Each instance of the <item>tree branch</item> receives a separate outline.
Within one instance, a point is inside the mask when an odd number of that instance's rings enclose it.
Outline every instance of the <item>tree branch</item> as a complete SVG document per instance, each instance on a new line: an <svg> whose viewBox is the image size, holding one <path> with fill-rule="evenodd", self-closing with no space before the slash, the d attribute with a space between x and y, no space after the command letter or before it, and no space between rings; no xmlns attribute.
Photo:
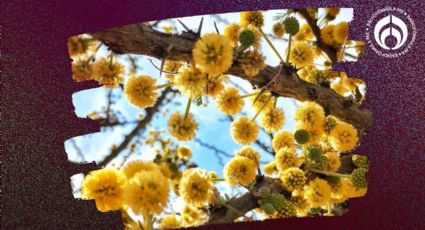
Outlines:
<svg viewBox="0 0 425 230"><path fill-rule="evenodd" d="M287 74L284 70L275 78L274 78L279 69L278 67L267 66L255 77L251 78L246 76L237 59L227 73L239 77L248 81L253 85L261 88L265 86L275 95L294 98L300 101L315 101L321 105L325 110L327 114L333 115L351 124L356 127L360 137L372 125L372 114L369 110L360 108L360 104L339 95L331 89L318 85L311 84L302 80L295 73ZM120 54L138 54L151 56L160 59L168 59L186 62L190 62L192 57L192 48L197 38L196 34L189 32L184 32L181 34L167 34L154 30L148 26L138 24L118 28L114 28L96 32L91 35L100 40L114 52ZM322 42L318 42L318 45L325 47L324 51L329 52ZM320 32L313 28L314 34L320 36ZM270 82L273 78L274 82Z"/></svg>
<svg viewBox="0 0 425 230"><path fill-rule="evenodd" d="M153 117L156 112L158 112L159 108L161 105L163 101L165 101L167 95L171 90L170 88L166 88L160 97L158 97L156 104L152 107L146 109L146 114L144 118L138 122L138 123L134 129L127 135L122 143L116 148L98 164L99 167L103 167L105 166L116 157L118 156L120 152L124 150L131 142L134 137L138 135L141 131L143 131L147 124L149 124Z"/></svg>
<svg viewBox="0 0 425 230"><path fill-rule="evenodd" d="M304 17L312 31L316 39L317 45L320 49L324 51L331 61L334 64L337 60L336 50L333 47L326 44L322 40L319 26L317 24L317 20L312 18L306 9L299 9L298 12Z"/></svg>

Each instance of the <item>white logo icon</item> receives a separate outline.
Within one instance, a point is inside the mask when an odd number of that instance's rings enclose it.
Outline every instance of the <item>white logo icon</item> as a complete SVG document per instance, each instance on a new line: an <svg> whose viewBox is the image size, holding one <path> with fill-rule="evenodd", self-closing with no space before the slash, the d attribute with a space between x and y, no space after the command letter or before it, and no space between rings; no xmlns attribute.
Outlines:
<svg viewBox="0 0 425 230"><path fill-rule="evenodd" d="M400 19L394 15L390 14L377 22L374 29L374 36L376 41L378 45L387 50L394 50L398 49L405 44L408 36L408 30L406 24ZM393 47L388 47L384 40L390 36L394 36L397 41L396 45ZM382 29L388 25L390 26L384 29ZM396 25L397 27L392 26Z"/></svg>
<svg viewBox="0 0 425 230"><path fill-rule="evenodd" d="M415 24L412 18L402 9L394 7L385 7L375 12L369 19L367 23L366 34L366 39L368 46L377 54L383 57L390 58L396 58L407 53L415 42L417 33ZM391 38L391 41L388 39Z"/></svg>

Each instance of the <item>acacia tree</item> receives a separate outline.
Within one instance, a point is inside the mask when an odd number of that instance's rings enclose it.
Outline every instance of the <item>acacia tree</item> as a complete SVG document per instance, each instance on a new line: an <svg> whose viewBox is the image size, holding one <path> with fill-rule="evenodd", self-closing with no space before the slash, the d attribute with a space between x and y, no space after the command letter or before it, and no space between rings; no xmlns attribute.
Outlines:
<svg viewBox="0 0 425 230"><path fill-rule="evenodd" d="M174 34L170 28L159 29L158 22L138 24L99 31L88 35L73 37L69 40L69 50L73 60L73 76L76 81L96 80L102 85L109 88L121 87L126 99L136 107L145 109L145 117L133 122L123 121L107 106L102 114L91 114L94 119L102 118L102 126L107 127L136 123L135 127L125 138L121 144L112 148L110 154L98 164L102 168L92 172L85 177L82 188L83 196L95 200L100 211L121 210L126 227L148 229L153 227L170 228L232 222L241 219L248 220L253 219L246 214L253 211L263 218L295 217L325 215L339 215L349 198L363 196L367 189L366 175L368 164L367 157L351 153L372 123L372 115L370 111L360 108L365 96L363 81L349 77L343 72L332 70L332 64L344 60L351 55L346 49L356 49L356 59L363 51L364 43L348 40L348 22L332 23L339 12L339 8L328 8L321 11L314 9L288 10L277 16L275 25L264 25L263 11L241 12L240 24L228 23L223 32L215 25L216 33L202 33L202 20L197 31L193 31L180 22L186 30ZM170 103L175 96L187 97L187 102L184 113L174 112L168 117L167 134L172 138L164 138L159 132L151 131L143 144L160 144L161 148L153 161L138 160L127 162L117 167L107 165L125 149L136 150L132 140L143 131L163 104ZM194 115L190 111L192 104L201 104L206 100L214 100L219 110L228 116L232 122L229 130L234 141L243 146L233 155L222 151L208 144L208 140L196 139L198 124ZM218 178L217 174L199 168L190 159L193 151L180 143L194 139L219 154L232 157L223 168L224 178ZM167 83L158 85L157 78L147 75L136 75L137 62L130 55L131 69L125 82L125 68L115 56L123 54L150 56L161 60L160 75L165 75ZM297 109L295 115L296 129L294 133L281 129L285 119L283 110L276 105L279 97L289 97L303 102ZM185 200L186 205L180 213L163 213L169 203L171 191ZM266 65L260 47L261 40L270 46L281 63L277 66ZM216 182L246 189L244 194L232 197L222 193L215 187ZM232 78L239 78L250 83L255 89L251 92L244 92L235 85L230 84ZM254 144L273 155L274 159L260 168L261 154L250 144ZM272 43L276 39L287 40L286 52L279 52ZM240 113L246 103L257 112L252 118ZM272 138L270 143L263 143L257 138L260 131L269 133ZM106 46L111 52L105 57L94 57L101 46ZM272 26L272 35L264 32L265 26ZM142 217L136 221L130 215Z"/></svg>

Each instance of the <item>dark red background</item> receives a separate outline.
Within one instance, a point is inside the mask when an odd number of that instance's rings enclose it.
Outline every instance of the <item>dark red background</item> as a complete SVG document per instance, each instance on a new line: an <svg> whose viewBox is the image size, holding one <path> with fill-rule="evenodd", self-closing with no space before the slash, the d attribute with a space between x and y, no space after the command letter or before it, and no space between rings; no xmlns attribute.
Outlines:
<svg viewBox="0 0 425 230"><path fill-rule="evenodd" d="M357 152L368 155L372 161L369 176L369 193L363 198L352 200L349 213L341 217L270 220L265 222L241 223L224 226L210 226L209 229L232 228L258 229L319 228L369 229L425 229L424 169L425 153L424 142L425 112L424 35L424 0L411 1L401 0L376 3L366 3L359 1L309 1L307 5L299 1L237 1L233 0L223 1L197 0L188 1L9 1L1 3L1 59L2 81L1 97L2 129L2 229L122 229L119 213L101 213L96 211L94 202L73 199L69 177L84 170L68 163L63 141L72 137L99 131L97 122L77 118L72 104L72 93L97 86L93 83L77 84L71 80L70 60L67 53L67 40L69 36L102 29L156 19L244 10L338 6L354 8L354 20L350 28L350 39L365 40L366 20L377 10L386 6L400 7L413 17L417 28L417 39L410 52L397 59L388 59L377 56L368 46L361 62L345 64L337 67L367 81L367 93L366 106L374 112L374 124L365 137Z"/></svg>

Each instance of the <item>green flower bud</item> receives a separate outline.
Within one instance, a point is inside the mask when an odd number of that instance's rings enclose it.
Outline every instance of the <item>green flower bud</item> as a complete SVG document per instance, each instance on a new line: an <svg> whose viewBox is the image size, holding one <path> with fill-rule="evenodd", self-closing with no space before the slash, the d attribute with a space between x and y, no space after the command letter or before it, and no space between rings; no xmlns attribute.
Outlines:
<svg viewBox="0 0 425 230"><path fill-rule="evenodd" d="M248 47L254 44L255 40L255 36L253 32L254 31L252 31L248 29L244 29L239 35L239 40L243 47Z"/></svg>
<svg viewBox="0 0 425 230"><path fill-rule="evenodd" d="M353 155L352 160L353 163L356 167L361 168L368 168L368 158L367 156L359 155Z"/></svg>
<svg viewBox="0 0 425 230"><path fill-rule="evenodd" d="M280 211L283 208L286 201L284 195L276 193L272 193L274 194L271 194L267 197L262 200L263 204L270 203L273 205L276 211Z"/></svg>
<svg viewBox="0 0 425 230"><path fill-rule="evenodd" d="M264 203L266 204L261 205L261 209L263 209L263 211L267 214L271 215L272 214L276 211L274 207L271 203Z"/></svg>
<svg viewBox="0 0 425 230"><path fill-rule="evenodd" d="M300 144L304 144L308 142L309 140L309 136L310 136L308 132L307 131L303 129L301 129L297 130L294 134L294 137L297 143Z"/></svg>
<svg viewBox="0 0 425 230"><path fill-rule="evenodd" d="M358 168L354 170L353 171L351 174L351 180L353 185L358 188L366 188L368 185L368 183L365 177L366 173L367 173L367 169L363 168Z"/></svg>
<svg viewBox="0 0 425 230"><path fill-rule="evenodd" d="M279 216L282 217L287 218L296 216L296 209L294 205L290 202L286 202L284 205L284 206L279 212Z"/></svg>
<svg viewBox="0 0 425 230"><path fill-rule="evenodd" d="M290 16L291 17L286 17L284 21L283 20L284 31L292 36L294 36L297 32L298 34L299 28L299 24L298 20L294 17Z"/></svg>
<svg viewBox="0 0 425 230"><path fill-rule="evenodd" d="M315 161L319 161L321 156L321 149L318 147L309 147L307 150L308 158Z"/></svg>

